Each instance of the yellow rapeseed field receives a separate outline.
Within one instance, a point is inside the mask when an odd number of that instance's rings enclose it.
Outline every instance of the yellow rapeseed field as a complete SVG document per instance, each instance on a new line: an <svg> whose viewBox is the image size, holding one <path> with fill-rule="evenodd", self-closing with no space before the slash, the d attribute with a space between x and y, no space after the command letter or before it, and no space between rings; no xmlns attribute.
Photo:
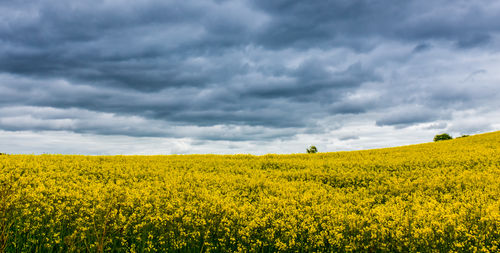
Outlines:
<svg viewBox="0 0 500 253"><path fill-rule="evenodd" d="M500 244L500 131L447 141L393 148L350 152L261 156L239 155L119 156L40 155L0 155L0 252L65 252L69 251L186 252L220 251L265 252L285 251L302 252L374 251L427 252L499 252Z"/></svg>

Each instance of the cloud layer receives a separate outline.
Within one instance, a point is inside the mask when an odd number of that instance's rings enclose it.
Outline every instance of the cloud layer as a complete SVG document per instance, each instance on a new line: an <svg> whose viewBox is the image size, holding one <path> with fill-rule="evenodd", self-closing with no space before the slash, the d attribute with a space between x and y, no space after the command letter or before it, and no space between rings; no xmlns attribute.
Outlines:
<svg viewBox="0 0 500 253"><path fill-rule="evenodd" d="M142 138L173 141L186 140L188 152L254 152L299 152L311 143L323 143L326 149L342 149L379 147L362 136L376 133L385 136L420 132L402 143L378 138L382 143L404 144L422 142L417 135L432 135L438 130L460 133L471 133L498 129L499 119L490 117L500 108L499 41L500 4L493 1L346 1L157 1L88 1L82 2L46 0L42 1L2 1L0 23L0 129L7 135L37 134L42 137L60 133L83 140L89 136L127 137L139 143ZM4 141L18 144L17 152L41 152L27 150L28 144L5 137ZM269 147L277 143L288 143L287 148ZM341 146L328 146L333 137ZM62 152L66 144L62 144L52 152ZM93 153L92 148L75 152ZM463 119L464 115L475 120Z"/></svg>

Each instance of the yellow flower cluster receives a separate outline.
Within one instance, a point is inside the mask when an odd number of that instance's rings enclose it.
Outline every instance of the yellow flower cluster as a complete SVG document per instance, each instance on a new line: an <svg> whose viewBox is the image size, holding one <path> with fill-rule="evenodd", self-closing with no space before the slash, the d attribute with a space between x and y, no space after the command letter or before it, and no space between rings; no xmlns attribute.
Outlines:
<svg viewBox="0 0 500 253"><path fill-rule="evenodd" d="M331 252L345 251L414 252L420 251L455 252L498 252L500 247L500 131L455 140L394 148L351 152L262 156L240 155L130 156L0 155L0 252L103 251L155 252L171 251L274 252L278 251Z"/></svg>

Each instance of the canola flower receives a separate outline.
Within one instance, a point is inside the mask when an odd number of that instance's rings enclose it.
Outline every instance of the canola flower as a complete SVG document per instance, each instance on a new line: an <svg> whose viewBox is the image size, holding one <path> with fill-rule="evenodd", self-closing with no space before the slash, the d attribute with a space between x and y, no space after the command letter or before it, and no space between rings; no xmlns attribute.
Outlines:
<svg viewBox="0 0 500 253"><path fill-rule="evenodd" d="M137 252L275 252L279 251L308 252L498 252L500 240L500 131L448 141L384 149L331 153L253 156L248 155L116 156L41 155L0 155L0 252L61 252L72 251L95 252L114 251Z"/></svg>

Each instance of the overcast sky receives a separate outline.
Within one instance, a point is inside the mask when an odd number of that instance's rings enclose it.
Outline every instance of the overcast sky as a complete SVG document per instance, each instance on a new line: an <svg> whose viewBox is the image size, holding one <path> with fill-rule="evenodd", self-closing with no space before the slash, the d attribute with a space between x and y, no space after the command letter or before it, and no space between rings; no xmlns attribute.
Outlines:
<svg viewBox="0 0 500 253"><path fill-rule="evenodd" d="M500 1L443 0L427 1L374 0L298 1L277 0L245 1L86 0L82 1L42 0L1 0L0 5L0 153L127 154L252 153L304 153L307 146L316 145L320 152L375 148L429 142L436 134L447 132L454 136L500 130Z"/></svg>

